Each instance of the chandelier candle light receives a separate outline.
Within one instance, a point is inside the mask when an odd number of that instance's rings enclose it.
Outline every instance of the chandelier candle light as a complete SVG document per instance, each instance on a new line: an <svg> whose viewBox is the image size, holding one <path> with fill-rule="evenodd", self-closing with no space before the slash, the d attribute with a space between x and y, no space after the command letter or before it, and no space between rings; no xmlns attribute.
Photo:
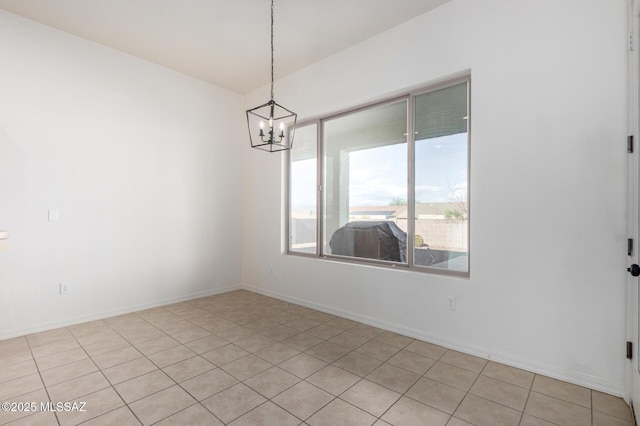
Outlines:
<svg viewBox="0 0 640 426"><path fill-rule="evenodd" d="M260 149L270 152L275 152L292 149L297 114L278 104L274 100L274 44L273 40L274 32L274 0L271 0L271 94L270 99L267 103L246 111L250 138L251 143L251 147Z"/></svg>

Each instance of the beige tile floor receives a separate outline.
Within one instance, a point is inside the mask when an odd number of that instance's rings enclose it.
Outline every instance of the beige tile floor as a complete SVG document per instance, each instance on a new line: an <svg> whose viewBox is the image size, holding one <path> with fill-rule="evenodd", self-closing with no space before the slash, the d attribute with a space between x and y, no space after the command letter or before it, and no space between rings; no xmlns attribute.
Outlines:
<svg viewBox="0 0 640 426"><path fill-rule="evenodd" d="M632 418L622 399L589 389L492 362L376 328L246 291L236 291L209 297L8 340L0 341L0 401L14 402L13 407L21 412L0 411L0 424L23 425L151 425L330 425L456 425L572 425L631 426ZM71 403L58 412L43 410L40 404L47 401Z"/></svg>

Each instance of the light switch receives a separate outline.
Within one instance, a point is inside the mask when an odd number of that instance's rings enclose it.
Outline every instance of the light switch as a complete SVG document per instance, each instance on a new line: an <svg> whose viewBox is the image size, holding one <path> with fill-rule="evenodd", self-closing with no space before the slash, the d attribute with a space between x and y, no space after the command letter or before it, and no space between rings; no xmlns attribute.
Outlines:
<svg viewBox="0 0 640 426"><path fill-rule="evenodd" d="M9 231L4 230L0 230L0 240L5 240L9 238Z"/></svg>
<svg viewBox="0 0 640 426"><path fill-rule="evenodd" d="M49 209L48 212L48 220L51 221L58 221L59 219L59 210L55 209Z"/></svg>

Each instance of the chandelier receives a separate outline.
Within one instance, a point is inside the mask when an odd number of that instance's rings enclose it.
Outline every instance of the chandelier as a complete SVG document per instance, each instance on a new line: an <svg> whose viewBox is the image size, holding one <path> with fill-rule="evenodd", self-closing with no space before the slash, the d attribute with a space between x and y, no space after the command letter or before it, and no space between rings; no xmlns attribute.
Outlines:
<svg viewBox="0 0 640 426"><path fill-rule="evenodd" d="M297 114L282 106L275 102L274 95L274 0L271 3L271 92L269 101L257 107L246 111L251 147L270 152L275 152L292 149Z"/></svg>

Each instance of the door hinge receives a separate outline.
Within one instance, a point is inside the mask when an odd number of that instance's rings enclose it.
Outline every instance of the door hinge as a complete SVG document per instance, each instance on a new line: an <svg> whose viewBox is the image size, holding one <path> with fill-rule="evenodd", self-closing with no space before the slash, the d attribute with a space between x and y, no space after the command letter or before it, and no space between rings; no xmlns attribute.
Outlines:
<svg viewBox="0 0 640 426"><path fill-rule="evenodd" d="M626 341L626 355L627 359L632 359L633 353L633 347L632 342L628 341L627 343Z"/></svg>
<svg viewBox="0 0 640 426"><path fill-rule="evenodd" d="M628 248L627 254L628 256L632 256L633 254L633 240L634 239L630 238L628 240L628 245L627 250Z"/></svg>
<svg viewBox="0 0 640 426"><path fill-rule="evenodd" d="M627 141L627 152L629 153L633 153L634 151L633 135L629 135Z"/></svg>
<svg viewBox="0 0 640 426"><path fill-rule="evenodd" d="M634 51L634 40L633 33L629 32L631 33L628 33L628 50L630 51Z"/></svg>

